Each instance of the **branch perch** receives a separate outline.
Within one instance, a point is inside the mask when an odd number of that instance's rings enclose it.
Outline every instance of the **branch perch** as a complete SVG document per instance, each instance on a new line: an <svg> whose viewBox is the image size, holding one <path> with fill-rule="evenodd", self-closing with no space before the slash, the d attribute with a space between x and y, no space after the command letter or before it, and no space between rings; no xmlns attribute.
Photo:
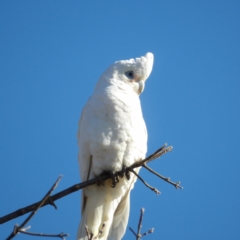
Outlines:
<svg viewBox="0 0 240 240"><path fill-rule="evenodd" d="M40 201L25 207L17 210L11 213L0 218L0 224L2 224L13 219L23 215L29 212L34 211L37 207L39 208L48 205L53 205L56 209L56 205L53 203L57 200L70 194L93 184L99 183L99 179L97 176L96 178L77 184L74 185L62 191L51 196L48 196L44 202ZM146 158L140 161L136 162L130 166L117 173L119 176L133 170L135 168L140 167L142 166L146 168L146 163L147 163L154 160L155 159L160 157L173 149L173 147L171 146L167 147L166 143L164 145L152 154ZM111 175L107 174L101 176L101 180L104 181L111 178ZM171 181L166 181L171 184L172 184ZM182 188L179 186L179 182L178 187L178 188Z"/></svg>

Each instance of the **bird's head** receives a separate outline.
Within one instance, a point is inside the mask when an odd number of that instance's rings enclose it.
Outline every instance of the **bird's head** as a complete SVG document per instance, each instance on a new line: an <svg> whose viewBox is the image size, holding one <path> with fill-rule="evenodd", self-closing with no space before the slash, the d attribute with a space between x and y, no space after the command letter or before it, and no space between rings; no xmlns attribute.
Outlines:
<svg viewBox="0 0 240 240"><path fill-rule="evenodd" d="M127 86L127 88L131 87L130 88L139 95L143 92L145 84L145 82L149 76L152 70L154 58L153 54L149 52L146 55L139 58L117 61L112 65L103 73L102 77L106 80L113 84L117 85L119 88L123 88Z"/></svg>

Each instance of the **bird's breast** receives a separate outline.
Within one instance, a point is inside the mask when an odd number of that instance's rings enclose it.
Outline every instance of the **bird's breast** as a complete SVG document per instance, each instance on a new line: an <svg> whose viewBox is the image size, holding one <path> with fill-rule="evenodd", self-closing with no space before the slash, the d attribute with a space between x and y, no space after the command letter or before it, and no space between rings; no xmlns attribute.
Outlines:
<svg viewBox="0 0 240 240"><path fill-rule="evenodd" d="M83 116L81 128L85 136L83 137L85 142L88 146L93 157L93 168L95 171L95 175L99 174L103 171L110 170L115 172L121 170L123 166L128 166L139 160L145 156L146 150L147 136L145 124L142 115L139 99L134 97L124 96L127 98L120 97L115 94L106 92L101 95L95 95L90 98L85 108Z"/></svg>

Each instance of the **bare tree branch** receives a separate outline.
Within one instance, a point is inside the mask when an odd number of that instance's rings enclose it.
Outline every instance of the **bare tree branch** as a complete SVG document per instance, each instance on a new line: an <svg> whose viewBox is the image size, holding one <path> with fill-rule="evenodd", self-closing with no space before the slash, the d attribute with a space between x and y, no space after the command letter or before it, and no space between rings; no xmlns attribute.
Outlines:
<svg viewBox="0 0 240 240"><path fill-rule="evenodd" d="M55 234L47 234L39 233L27 232L26 229L22 230L24 229L21 229L17 231L20 232L24 234L34 236L49 237L58 237L64 240L65 240L64 236L65 237L70 235L65 233Z"/></svg>
<svg viewBox="0 0 240 240"><path fill-rule="evenodd" d="M137 177L137 179L138 177L140 181L147 187L151 190L154 191L158 196L160 193L161 192L157 189L151 186L141 177L139 176L141 175L137 174L133 169L129 171L133 172Z"/></svg>
<svg viewBox="0 0 240 240"><path fill-rule="evenodd" d="M17 210L11 213L0 218L0 224L2 224L13 219L35 210L38 206L41 207L48 205L53 205L56 209L55 201L70 194L93 184L99 183L99 177L95 178L78 184L76 184L58 193L51 196L48 196L44 202L40 201L25 207ZM130 166L117 173L116 174L120 176L127 173L135 168L143 166L147 163L154 160L155 159L160 157L166 153L172 150L174 148L171 146L167 147L166 143L164 145L152 154L146 158L140 161L136 162ZM104 181L111 178L112 177L110 174L106 174L101 176L101 181ZM166 181L168 182L172 184L170 181ZM178 188L180 188L179 185ZM146 183L144 180L143 181Z"/></svg>
<svg viewBox="0 0 240 240"><path fill-rule="evenodd" d="M177 183L170 181L170 178L169 177L165 177L156 172L144 163L142 166L143 167L150 171L152 173L159 177L165 181L173 185L173 187L174 185L177 190L179 188L182 189L184 188L181 186L180 187L180 182L175 182Z"/></svg>
<svg viewBox="0 0 240 240"><path fill-rule="evenodd" d="M142 208L140 214L139 222L138 227L138 235L142 235L140 234L142 226L143 214L145 210L146 209Z"/></svg>
<svg viewBox="0 0 240 240"><path fill-rule="evenodd" d="M101 229L99 231L98 235L94 237L93 234L94 233L89 233L88 227L89 226L85 225L85 228L87 235L88 240L98 239L103 232L104 226L105 228L105 223L103 223Z"/></svg>
<svg viewBox="0 0 240 240"><path fill-rule="evenodd" d="M62 176L58 177L58 178L54 184L43 198L32 212L25 220L20 226L16 225L15 224L13 232L10 235L6 240L10 240L15 236L18 234L19 230L20 230L29 222L31 218L35 215L39 208L41 208L45 202L49 197L52 192L57 186Z"/></svg>
<svg viewBox="0 0 240 240"><path fill-rule="evenodd" d="M142 226L143 214L145 210L146 209L142 208L140 214L140 216L138 226L138 233L134 233L136 232L130 227L129 228L134 235L135 235L136 239L137 240L141 240L142 237L147 235L148 234L153 233L154 229L155 228L152 228L146 232L142 234L140 233L141 231Z"/></svg>
<svg viewBox="0 0 240 240"><path fill-rule="evenodd" d="M88 240L92 240L93 236L93 233L89 233L88 227L89 226L85 225L85 228L87 235Z"/></svg>
<svg viewBox="0 0 240 240"><path fill-rule="evenodd" d="M136 239L138 239L138 236L131 227L129 227L130 231L135 235Z"/></svg>

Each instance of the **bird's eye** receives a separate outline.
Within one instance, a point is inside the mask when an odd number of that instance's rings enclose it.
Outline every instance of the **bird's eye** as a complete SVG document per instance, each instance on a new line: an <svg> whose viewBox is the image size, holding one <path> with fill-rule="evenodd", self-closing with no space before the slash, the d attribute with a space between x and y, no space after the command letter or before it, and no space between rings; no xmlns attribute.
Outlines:
<svg viewBox="0 0 240 240"><path fill-rule="evenodd" d="M130 71L125 72L125 74L129 79L133 79L134 77L134 73L131 69Z"/></svg>

